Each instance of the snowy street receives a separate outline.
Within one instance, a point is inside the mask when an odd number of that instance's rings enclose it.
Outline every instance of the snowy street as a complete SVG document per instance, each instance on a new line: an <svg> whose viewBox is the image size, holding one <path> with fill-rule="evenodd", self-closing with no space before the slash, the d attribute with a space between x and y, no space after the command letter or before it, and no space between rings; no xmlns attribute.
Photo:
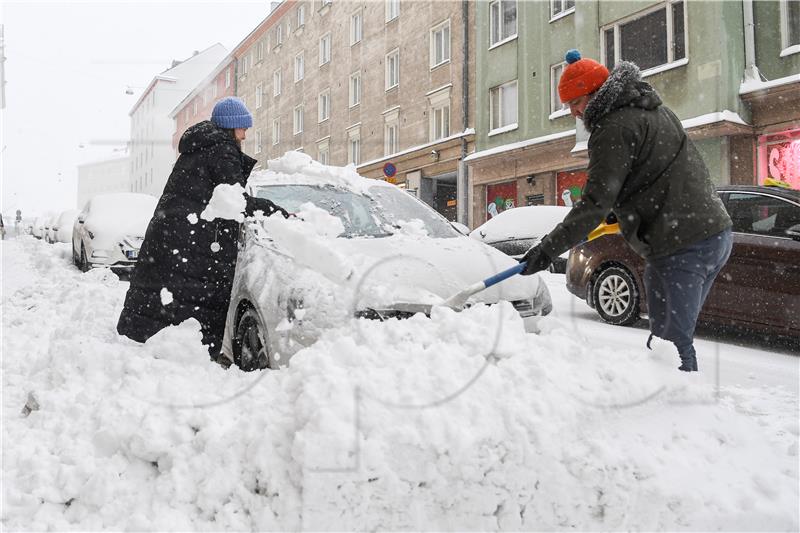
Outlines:
<svg viewBox="0 0 800 533"><path fill-rule="evenodd" d="M117 335L115 328L128 284L106 269L82 273L73 266L69 244L49 245L26 236L2 241L3 528L10 530L671 530L796 530L800 527L798 454L800 359L796 353L755 343L737 347L729 338L699 331L697 342L700 373L677 372L678 357L670 344L646 350L647 329L609 326L563 287L563 275L543 273L553 297L554 313L541 322L541 334L528 334L512 305L476 306L461 313L437 307L429 319L419 314L407 320L355 321L324 334L319 341L294 355L288 368L249 373L211 363L194 320L162 331L142 346Z"/></svg>

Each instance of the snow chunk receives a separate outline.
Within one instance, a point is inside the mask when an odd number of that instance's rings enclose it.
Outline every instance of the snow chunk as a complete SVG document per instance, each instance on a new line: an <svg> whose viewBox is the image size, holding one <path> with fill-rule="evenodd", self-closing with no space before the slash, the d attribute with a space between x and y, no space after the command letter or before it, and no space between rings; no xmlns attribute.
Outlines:
<svg viewBox="0 0 800 533"><path fill-rule="evenodd" d="M173 302L173 296L171 292L165 287L162 287L160 294L161 301L164 306L168 305Z"/></svg>
<svg viewBox="0 0 800 533"><path fill-rule="evenodd" d="M243 222L246 203L244 196L244 188L238 184L220 184L215 187L212 197L207 206L201 214L201 218L205 220L211 221L217 218L232 220L239 222Z"/></svg>
<svg viewBox="0 0 800 533"><path fill-rule="evenodd" d="M198 221L198 217L196 213L189 213L191 214L187 215L187 219L190 223L191 224L195 225Z"/></svg>

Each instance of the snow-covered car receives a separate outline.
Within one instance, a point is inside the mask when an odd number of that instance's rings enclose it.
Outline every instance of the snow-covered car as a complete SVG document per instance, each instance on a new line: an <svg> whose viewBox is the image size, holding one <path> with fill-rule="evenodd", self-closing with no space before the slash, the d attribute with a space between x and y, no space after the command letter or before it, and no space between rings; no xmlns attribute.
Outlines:
<svg viewBox="0 0 800 533"><path fill-rule="evenodd" d="M32 229L31 233L35 238L39 239L43 239L44 235L44 225L46 221L47 217L45 216L38 216L34 221L32 225Z"/></svg>
<svg viewBox="0 0 800 533"><path fill-rule="evenodd" d="M53 229L57 223L58 218L58 214L53 214L45 219L43 230L43 238L47 243L51 243L55 242Z"/></svg>
<svg viewBox="0 0 800 533"><path fill-rule="evenodd" d="M97 195L91 198L80 213L74 223L72 235L72 254L75 265L85 272L92 268L101 267L110 267L114 270L130 270L135 266L147 227L157 204L157 199L149 195L137 193L114 193Z"/></svg>
<svg viewBox="0 0 800 533"><path fill-rule="evenodd" d="M223 344L223 354L242 369L273 368L285 362L297 350L314 342L324 330L358 319L407 318L419 312L428 313L432 307L470 285L517 264L512 258L457 231L446 219L424 203L392 184L359 176L352 167L327 167L298 152L291 152L270 163L270 170L254 173L250 180L250 193L275 202L296 216L285 219L279 215L246 219L242 227L239 252ZM540 276L515 276L472 297L467 304L509 302L521 316L528 331L535 331L538 320L552 310L551 295Z"/></svg>
<svg viewBox="0 0 800 533"><path fill-rule="evenodd" d="M571 208L564 206L548 206L540 205L520 207L506 210L479 226L470 233L470 237L496 248L511 257L518 259L531 247L539 243L543 237L562 221ZM554 260L550 270L559 273L565 273L568 251Z"/></svg>
<svg viewBox="0 0 800 533"><path fill-rule="evenodd" d="M51 226L50 233L50 242L68 243L72 242L72 234L74 225L80 211L73 209L69 209L61 212L56 219L56 222Z"/></svg>

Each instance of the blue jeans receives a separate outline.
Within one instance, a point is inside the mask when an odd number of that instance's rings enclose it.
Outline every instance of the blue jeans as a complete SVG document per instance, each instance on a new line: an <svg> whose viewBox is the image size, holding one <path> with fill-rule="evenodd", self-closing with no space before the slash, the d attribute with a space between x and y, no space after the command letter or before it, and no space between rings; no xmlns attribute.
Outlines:
<svg viewBox="0 0 800 533"><path fill-rule="evenodd" d="M732 233L729 228L702 241L695 243L668 256L647 260L644 275L644 280L649 316L651 334L672 342L676 345L682 360L695 357L693 339L698 316L716 277L729 258L732 247Z"/></svg>

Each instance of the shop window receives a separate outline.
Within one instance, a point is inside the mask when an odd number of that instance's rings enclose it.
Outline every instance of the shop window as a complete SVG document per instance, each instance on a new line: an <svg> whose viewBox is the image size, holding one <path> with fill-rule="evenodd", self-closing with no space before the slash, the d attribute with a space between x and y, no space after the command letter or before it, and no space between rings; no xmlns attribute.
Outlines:
<svg viewBox="0 0 800 533"><path fill-rule="evenodd" d="M517 181L511 181L487 186L487 200L486 209L487 219L491 219L504 211L515 208L517 199Z"/></svg>
<svg viewBox="0 0 800 533"><path fill-rule="evenodd" d="M494 0L489 4L490 14L490 47L511 40L517 36L517 4L516 0Z"/></svg>

